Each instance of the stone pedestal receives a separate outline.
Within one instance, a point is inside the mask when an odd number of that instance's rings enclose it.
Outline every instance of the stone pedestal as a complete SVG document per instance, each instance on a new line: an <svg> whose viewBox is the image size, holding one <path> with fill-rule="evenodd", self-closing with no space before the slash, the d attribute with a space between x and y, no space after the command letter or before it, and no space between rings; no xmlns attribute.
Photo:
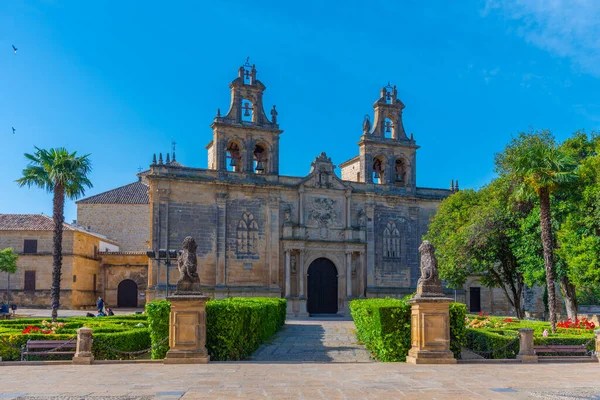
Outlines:
<svg viewBox="0 0 600 400"><path fill-rule="evenodd" d="M210 299L207 296L190 294L182 295L176 294L167 298L171 303L169 337L169 343L170 349L167 353L163 363L168 364L204 364L209 362L209 356L206 349L206 315L205 308L206 302Z"/></svg>
<svg viewBox="0 0 600 400"><path fill-rule="evenodd" d="M534 347L534 329L530 328L522 328L518 330L520 337L520 348L518 353L517 358L523 362L528 363L533 363L538 362L538 357L535 352Z"/></svg>
<svg viewBox="0 0 600 400"><path fill-rule="evenodd" d="M416 297L410 301L412 305L411 310L411 339L412 347L409 352L405 362L415 364L455 364L456 360L450 348L449 304L452 300L445 297Z"/></svg>
<svg viewBox="0 0 600 400"><path fill-rule="evenodd" d="M76 352L72 360L73 364L86 365L91 365L94 359L92 352L92 334L93 330L89 328L83 327L77 330L77 335Z"/></svg>
<svg viewBox="0 0 600 400"><path fill-rule="evenodd" d="M596 356L597 361L599 361L600 363L600 329L598 329L594 331L595 335L595 351L594 355Z"/></svg>

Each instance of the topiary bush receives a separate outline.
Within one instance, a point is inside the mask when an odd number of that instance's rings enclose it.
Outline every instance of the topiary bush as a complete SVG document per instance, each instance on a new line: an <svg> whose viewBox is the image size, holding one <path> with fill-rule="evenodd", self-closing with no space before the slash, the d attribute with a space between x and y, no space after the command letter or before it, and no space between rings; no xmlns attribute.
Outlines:
<svg viewBox="0 0 600 400"><path fill-rule="evenodd" d="M254 298L228 298L220 300L211 300L206 303L206 346L212 361L218 361L241 360L247 358L265 341L269 339L285 322L287 310L287 300L279 298ZM166 300L152 302L147 304L146 309L149 321L153 347L168 334L170 305ZM157 351L153 351L153 358L164 358L168 349L168 344L160 346Z"/></svg>
<svg viewBox="0 0 600 400"><path fill-rule="evenodd" d="M450 333L450 350L453 352L456 359L460 359L462 347L466 345L466 321L467 309L466 304L454 302L449 305Z"/></svg>
<svg viewBox="0 0 600 400"><path fill-rule="evenodd" d="M164 359L169 348L168 340L161 344L164 338L168 337L169 333L170 302L167 300L157 300L146 304L145 311L148 317L148 322L150 333L151 342L153 346L151 357L154 359Z"/></svg>
<svg viewBox="0 0 600 400"><path fill-rule="evenodd" d="M356 325L358 339L362 342L375 358L381 361L405 361L411 346L411 306L406 297L402 299L383 298L363 299L352 300L350 304L351 315ZM466 306L460 303L450 303L450 326L451 348L455 357L459 358L462 345L465 341L466 330L465 326Z"/></svg>
<svg viewBox="0 0 600 400"><path fill-rule="evenodd" d="M504 331L496 332L490 330L476 329L466 329L466 347L474 351L487 353L493 351L489 358L500 359L515 359L518 353L520 346L517 332L508 332ZM508 345L512 340L513 344Z"/></svg>
<svg viewBox="0 0 600 400"><path fill-rule="evenodd" d="M350 310L357 329L357 337L374 356L380 361L405 361L406 357L411 346L411 337L410 322L411 306L406 300L387 298L375 298L373 299L358 299L350 302Z"/></svg>

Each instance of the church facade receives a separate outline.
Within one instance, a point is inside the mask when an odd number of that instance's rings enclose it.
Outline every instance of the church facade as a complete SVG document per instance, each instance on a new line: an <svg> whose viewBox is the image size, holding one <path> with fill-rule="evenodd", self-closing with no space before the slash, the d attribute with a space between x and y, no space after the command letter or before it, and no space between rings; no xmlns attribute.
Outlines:
<svg viewBox="0 0 600 400"><path fill-rule="evenodd" d="M279 125L275 105L268 114L264 111L263 96L266 87L257 78L256 67L247 63L239 68L237 78L229 85L231 92L230 109L222 115L219 110L211 125L213 138L208 144L208 169L192 168L155 156L149 172L143 176L149 187L150 225L149 247L153 249L178 249L186 236L193 236L198 244L198 260L203 291L217 298L232 296L285 296L288 300L290 314L347 313L348 301L361 297L399 297L414 292L419 275L419 244L440 202L459 188L443 189L420 188L416 184L416 154L418 147L412 135L406 135L402 120L404 105L397 97L396 87L383 87L374 106L374 118L365 117L357 156L341 164L341 178L335 174L336 167L325 153L317 154L306 177L283 176L279 172L279 139L283 131ZM164 264L151 259L148 274L147 300L164 296L167 283L173 286L179 272L172 266L167 277Z"/></svg>

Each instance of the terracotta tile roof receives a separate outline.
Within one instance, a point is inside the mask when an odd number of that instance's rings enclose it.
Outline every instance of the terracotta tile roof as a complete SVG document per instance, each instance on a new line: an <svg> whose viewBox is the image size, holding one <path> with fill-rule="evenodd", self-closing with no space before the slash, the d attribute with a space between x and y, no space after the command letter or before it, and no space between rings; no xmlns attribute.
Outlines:
<svg viewBox="0 0 600 400"><path fill-rule="evenodd" d="M51 217L41 214L0 214L0 231L16 231L14 230L23 231L27 230L42 231L52 231L55 226ZM63 224L63 229L69 231L75 231L74 227L66 223Z"/></svg>
<svg viewBox="0 0 600 400"><path fill-rule="evenodd" d="M114 189L77 201L76 204L149 204L148 187L144 182L138 181L133 183Z"/></svg>

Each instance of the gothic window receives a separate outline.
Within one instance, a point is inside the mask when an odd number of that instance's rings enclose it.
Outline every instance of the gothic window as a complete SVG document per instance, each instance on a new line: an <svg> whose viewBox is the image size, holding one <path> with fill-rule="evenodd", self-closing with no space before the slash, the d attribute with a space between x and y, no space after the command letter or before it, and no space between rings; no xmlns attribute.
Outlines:
<svg viewBox="0 0 600 400"><path fill-rule="evenodd" d="M254 108L252 102L246 99L242 99L242 121L249 122L255 121L254 120Z"/></svg>
<svg viewBox="0 0 600 400"><path fill-rule="evenodd" d="M237 231L237 255L242 258L250 256L256 256L258 253L258 225L254 218L253 213L245 212L242 217L242 219L238 222Z"/></svg>
<svg viewBox="0 0 600 400"><path fill-rule="evenodd" d="M395 163L395 182L402 185L406 184L406 174L407 170L405 161L401 159L397 159Z"/></svg>
<svg viewBox="0 0 600 400"><path fill-rule="evenodd" d="M387 138L392 138L395 136L394 133L394 125L390 118L386 118L384 121L384 137Z"/></svg>
<svg viewBox="0 0 600 400"><path fill-rule="evenodd" d="M226 166L228 171L237 172L242 171L242 159L241 154L240 147L237 143L232 141L228 144L226 149L227 155L227 164Z"/></svg>
<svg viewBox="0 0 600 400"><path fill-rule="evenodd" d="M373 183L380 184L384 183L384 166L384 162L381 158L377 157L375 157L373 163Z"/></svg>
<svg viewBox="0 0 600 400"><path fill-rule="evenodd" d="M400 233L396 226L394 222L390 220L384 230L383 235L383 256L386 258L391 258L396 259L400 258Z"/></svg>
<svg viewBox="0 0 600 400"><path fill-rule="evenodd" d="M258 143L255 147L253 154L254 164L254 172L258 174L262 174L267 173L266 169L267 163L267 154L266 147Z"/></svg>

